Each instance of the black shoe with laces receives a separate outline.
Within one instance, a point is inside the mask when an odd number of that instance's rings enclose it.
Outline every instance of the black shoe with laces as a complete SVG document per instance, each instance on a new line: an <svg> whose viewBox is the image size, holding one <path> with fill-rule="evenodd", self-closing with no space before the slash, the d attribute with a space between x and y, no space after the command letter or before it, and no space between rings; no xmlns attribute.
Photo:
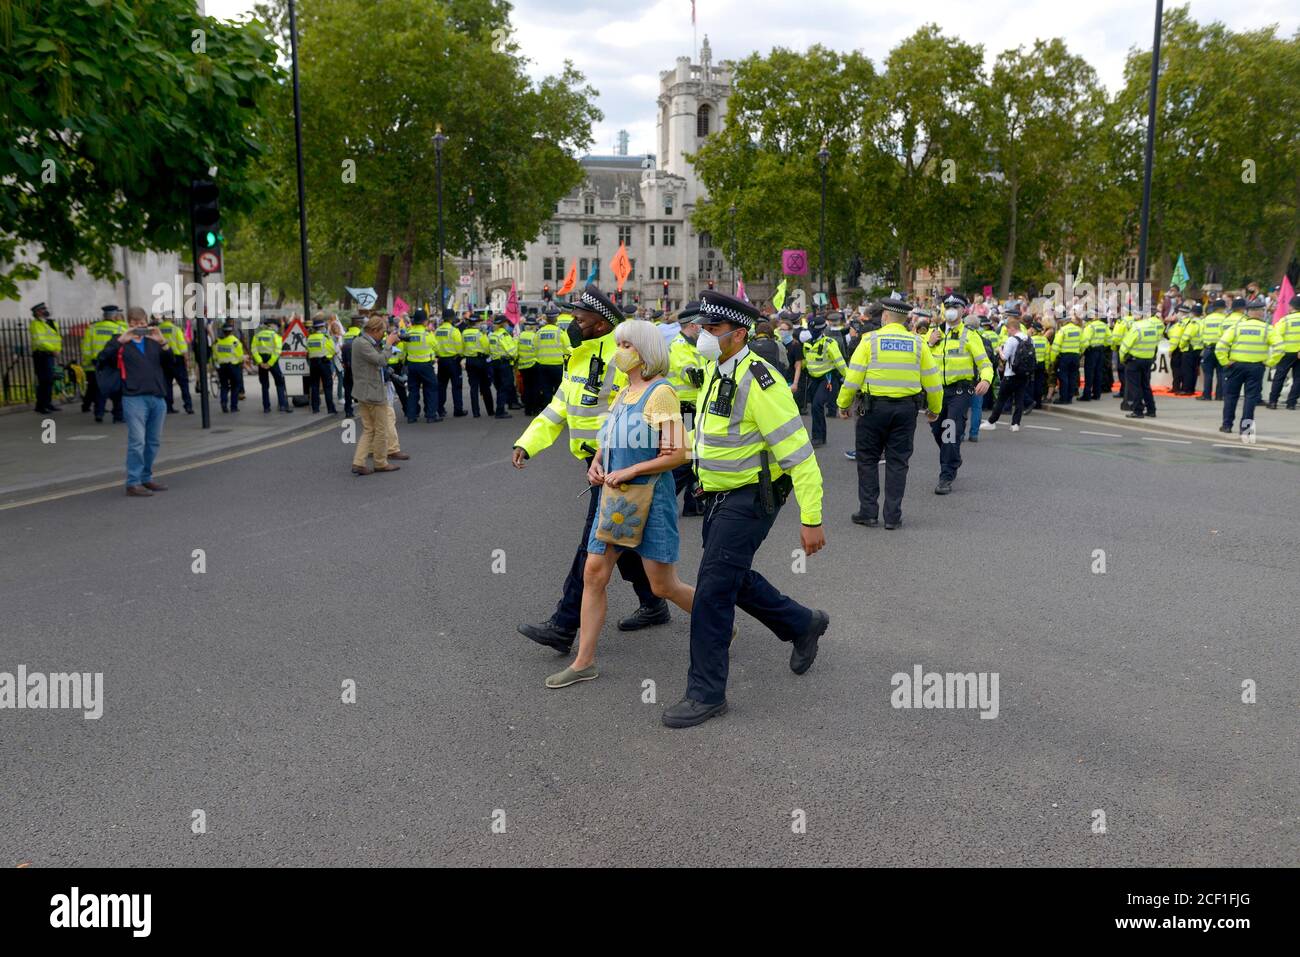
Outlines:
<svg viewBox="0 0 1300 957"><path fill-rule="evenodd" d="M818 641L828 628L830 619L824 611L814 610L808 630L794 641L790 659L790 668L796 675L802 675L811 667L817 655L818 649Z"/></svg>
<svg viewBox="0 0 1300 957"><path fill-rule="evenodd" d="M555 627L553 620L549 620L540 624L522 624L517 627L518 632L540 644L553 648L562 653L569 653L577 634L564 632Z"/></svg>
<svg viewBox="0 0 1300 957"><path fill-rule="evenodd" d="M683 728L695 726L715 717L726 713L728 706L726 700L714 705L704 704L689 698L683 698L680 702L666 709L662 714L662 723L669 728Z"/></svg>
<svg viewBox="0 0 1300 957"><path fill-rule="evenodd" d="M666 624L671 620L667 601L661 599L657 605L640 607L631 615L619 621L617 626L620 631L633 631L657 625Z"/></svg>

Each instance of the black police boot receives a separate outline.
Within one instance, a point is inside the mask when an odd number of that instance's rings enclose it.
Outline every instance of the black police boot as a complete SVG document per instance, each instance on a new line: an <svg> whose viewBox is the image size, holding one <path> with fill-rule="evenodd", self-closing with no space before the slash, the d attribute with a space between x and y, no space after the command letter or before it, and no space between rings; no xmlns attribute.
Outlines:
<svg viewBox="0 0 1300 957"><path fill-rule="evenodd" d="M851 519L853 523L870 527L876 527L879 523L878 519L874 517L870 517L861 512L852 514Z"/></svg>
<svg viewBox="0 0 1300 957"><path fill-rule="evenodd" d="M494 416L495 419L510 419L514 417L510 413L502 411L498 411Z"/></svg>
<svg viewBox="0 0 1300 957"><path fill-rule="evenodd" d="M661 720L664 725L671 728L683 728L690 727L700 724L709 719L726 713L728 705L726 701L713 705L707 705L684 697L680 702L664 711Z"/></svg>
<svg viewBox="0 0 1300 957"><path fill-rule="evenodd" d="M802 675L811 667L817 655L819 639L828 628L830 619L824 611L814 610L808 631L794 641L790 659L790 668L796 675Z"/></svg>
<svg viewBox="0 0 1300 957"><path fill-rule="evenodd" d="M1274 409L1274 410L1278 408L1278 403L1275 401L1270 401L1266 403L1266 408L1270 409Z"/></svg>
<svg viewBox="0 0 1300 957"><path fill-rule="evenodd" d="M883 525L886 530L895 530L901 527L903 523L901 519L897 520L899 521L893 523L887 522Z"/></svg>
<svg viewBox="0 0 1300 957"><path fill-rule="evenodd" d="M1234 433L1232 427L1228 426L1222 426L1218 429L1221 433L1230 434Z"/></svg>
<svg viewBox="0 0 1300 957"><path fill-rule="evenodd" d="M463 410L459 411L455 411L453 414L453 417L465 417L468 413Z"/></svg>
<svg viewBox="0 0 1300 957"><path fill-rule="evenodd" d="M574 633L566 633L555 627L553 619L537 625L529 624L519 625L517 629L521 634L540 644L553 648L562 653L569 653L576 636Z"/></svg>
<svg viewBox="0 0 1300 957"><path fill-rule="evenodd" d="M951 493L952 489L952 480L948 479L940 479L935 489L935 495L945 495Z"/></svg>
<svg viewBox="0 0 1300 957"><path fill-rule="evenodd" d="M617 626L620 631L633 631L656 625L666 624L671 620L667 601L661 598L656 605L641 606L631 615L619 621Z"/></svg>

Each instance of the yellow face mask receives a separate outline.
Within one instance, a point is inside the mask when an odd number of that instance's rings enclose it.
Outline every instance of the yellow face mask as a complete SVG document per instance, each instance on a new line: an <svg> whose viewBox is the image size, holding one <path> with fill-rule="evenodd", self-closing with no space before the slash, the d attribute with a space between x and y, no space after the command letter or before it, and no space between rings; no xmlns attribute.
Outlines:
<svg viewBox="0 0 1300 957"><path fill-rule="evenodd" d="M643 364L639 355L632 349L619 348L615 353L613 357L613 363L621 372L628 373L639 367Z"/></svg>

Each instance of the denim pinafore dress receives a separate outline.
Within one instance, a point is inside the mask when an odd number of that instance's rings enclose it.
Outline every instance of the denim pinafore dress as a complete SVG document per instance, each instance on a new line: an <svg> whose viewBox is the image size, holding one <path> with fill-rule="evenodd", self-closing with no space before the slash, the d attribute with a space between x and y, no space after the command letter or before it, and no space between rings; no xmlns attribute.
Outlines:
<svg viewBox="0 0 1300 957"><path fill-rule="evenodd" d="M637 401L630 404L618 401L607 417L599 432L599 445L606 474L657 458L661 431L652 427L644 418L644 408L651 394L658 388L673 388L666 380L647 387ZM670 564L679 561L680 542L676 513L676 487L670 470L656 475L638 477L633 484L655 483L655 489L647 515L641 516L623 509L618 512L621 520L639 519L644 528L641 543L633 550L645 559ZM597 529L612 522L602 506L597 512L587 544L587 552L604 554L607 544L596 538ZM617 491L604 486L590 494L617 496Z"/></svg>

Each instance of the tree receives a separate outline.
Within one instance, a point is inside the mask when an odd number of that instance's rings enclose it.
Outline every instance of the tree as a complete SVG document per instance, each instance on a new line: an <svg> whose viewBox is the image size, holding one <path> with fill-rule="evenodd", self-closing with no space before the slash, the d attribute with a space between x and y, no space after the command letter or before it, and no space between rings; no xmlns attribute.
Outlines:
<svg viewBox="0 0 1300 957"><path fill-rule="evenodd" d="M54 269L70 273L78 263L98 278L115 277L112 247L164 250L188 249L188 182L216 166L224 211L235 213L255 205L268 185L251 171L261 146L249 132L277 75L274 46L256 29L200 16L192 0L151 0L147 3L113 3L108 0L6 0L0 20L5 55L0 61L0 124L7 147L0 152L0 264L11 264L23 246L39 244L41 257ZM17 298L16 280L36 277L34 266L0 265L0 297Z"/></svg>

